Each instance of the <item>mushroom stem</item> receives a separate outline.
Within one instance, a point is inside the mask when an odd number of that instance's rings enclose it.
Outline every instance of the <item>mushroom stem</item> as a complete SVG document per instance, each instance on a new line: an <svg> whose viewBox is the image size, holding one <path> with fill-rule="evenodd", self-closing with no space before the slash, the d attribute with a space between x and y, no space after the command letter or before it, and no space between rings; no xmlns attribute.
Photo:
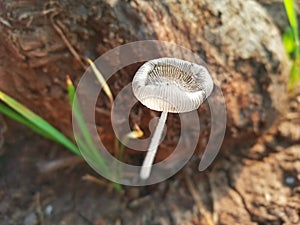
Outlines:
<svg viewBox="0 0 300 225"><path fill-rule="evenodd" d="M152 138L145 158L141 169L140 174L141 179L147 179L150 175L153 162L158 148L159 142L161 138L163 130L167 117L168 112L167 111L163 111L161 114L159 121L155 130Z"/></svg>

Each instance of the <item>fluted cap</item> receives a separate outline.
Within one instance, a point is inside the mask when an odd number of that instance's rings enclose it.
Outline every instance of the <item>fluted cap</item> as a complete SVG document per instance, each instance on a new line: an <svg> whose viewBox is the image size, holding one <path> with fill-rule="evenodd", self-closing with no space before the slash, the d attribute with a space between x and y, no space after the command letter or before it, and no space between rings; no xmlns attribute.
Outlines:
<svg viewBox="0 0 300 225"><path fill-rule="evenodd" d="M158 58L147 62L140 67L133 78L132 86L133 92L137 99L144 105L153 110L160 111L164 111L176 113L188 112L197 109L211 93L213 89L213 82L209 73L206 67L193 63L179 59L173 58Z"/></svg>

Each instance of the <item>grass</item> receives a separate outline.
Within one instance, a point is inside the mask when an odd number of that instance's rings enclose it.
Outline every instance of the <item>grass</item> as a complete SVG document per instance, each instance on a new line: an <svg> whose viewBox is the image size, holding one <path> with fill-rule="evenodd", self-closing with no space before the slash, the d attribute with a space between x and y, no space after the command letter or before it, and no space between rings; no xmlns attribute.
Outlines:
<svg viewBox="0 0 300 225"><path fill-rule="evenodd" d="M75 87L68 75L66 80L69 99L70 106L73 106L73 112L77 121L82 138L78 138L78 146L71 140L64 135L58 130L41 117L36 114L32 111L14 99L6 94L0 90L0 112L10 118L26 126L38 134L65 147L72 152L79 156L82 156L80 149L84 151L88 155L94 159L99 167L108 175L109 173L108 168L104 160L98 152L98 150L94 143L90 134L87 126L83 118L77 99L76 100ZM121 190L122 188L120 184L114 183L115 190Z"/></svg>
<svg viewBox="0 0 300 225"><path fill-rule="evenodd" d="M93 159L97 166L107 175L111 174L104 159L100 155L91 135L81 112L79 103L76 96L75 88L69 76L66 77L66 82L68 93L69 103L72 108L74 116L80 131L80 137L76 136L78 146L71 140L41 117L39 116L16 100L1 91L0 92L0 112L10 118L26 126L38 134L46 138L63 146L78 156L82 156L81 151L84 151L85 155ZM113 105L113 96L109 88L102 75L92 61L88 59L92 69L110 101ZM143 133L139 127L135 125L135 129L127 134L124 138L123 143L127 143L131 139L139 138L143 136ZM120 161L122 159L125 146L116 138L116 143L117 157ZM113 183L114 188L118 191L122 190L122 185L115 183ZM118 172L123 172L118 169L117 167Z"/></svg>
<svg viewBox="0 0 300 225"><path fill-rule="evenodd" d="M97 164L101 170L102 171L107 175L109 174L108 168L104 160L98 152L98 148L95 145L91 136L80 109L79 103L78 103L75 92L75 88L69 76L67 76L66 80L68 93L70 104L72 107L73 112L74 116L79 128L81 137L77 137L77 142L81 150L85 152L85 154L93 158L97 163Z"/></svg>
<svg viewBox="0 0 300 225"><path fill-rule="evenodd" d="M48 139L49 139L62 145L68 149L72 152L80 156L82 155L79 150L75 144L69 139L45 120L33 112L17 101L6 94L0 90L0 99L2 103L0 101L0 112L14 120L25 125L37 133Z"/></svg>
<svg viewBox="0 0 300 225"><path fill-rule="evenodd" d="M283 41L285 48L285 49L289 56L291 61L292 61L292 66L290 74L290 78L288 86L289 90L293 89L295 86L300 80L300 46L299 33L297 15L295 7L295 3L294 0L284 0L284 4L286 12L289 22L290 26L286 29L283 35Z"/></svg>
<svg viewBox="0 0 300 225"><path fill-rule="evenodd" d="M112 105L113 103L113 96L110 89L103 76L97 68L95 64L94 65L93 61L88 58L87 57L87 61L90 65L94 73L98 80L98 81L102 87L105 93L109 99L111 103Z"/></svg>

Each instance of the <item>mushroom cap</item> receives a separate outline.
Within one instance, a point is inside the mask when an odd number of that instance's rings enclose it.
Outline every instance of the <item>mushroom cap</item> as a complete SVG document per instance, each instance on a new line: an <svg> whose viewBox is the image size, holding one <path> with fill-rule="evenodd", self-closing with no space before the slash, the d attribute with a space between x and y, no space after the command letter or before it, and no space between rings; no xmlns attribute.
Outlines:
<svg viewBox="0 0 300 225"><path fill-rule="evenodd" d="M153 110L160 111L165 111L175 113L179 113L188 112L197 109L200 105L211 93L213 89L213 81L206 67L176 58L158 58L147 62L140 67L133 78L132 87L135 97L144 105Z"/></svg>

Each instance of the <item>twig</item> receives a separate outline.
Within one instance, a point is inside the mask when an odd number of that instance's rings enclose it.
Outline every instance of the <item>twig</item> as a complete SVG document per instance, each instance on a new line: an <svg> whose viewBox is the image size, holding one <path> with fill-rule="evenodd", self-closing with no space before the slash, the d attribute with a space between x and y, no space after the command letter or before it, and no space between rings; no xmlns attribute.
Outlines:
<svg viewBox="0 0 300 225"><path fill-rule="evenodd" d="M286 114L286 118L292 120L300 118L300 116L298 112L290 112Z"/></svg>
<svg viewBox="0 0 300 225"><path fill-rule="evenodd" d="M44 215L42 210L40 198L40 194L39 191L36 195L36 200L37 208L36 210L39 217L39 220L41 225L45 225Z"/></svg>
<svg viewBox="0 0 300 225"><path fill-rule="evenodd" d="M102 180L96 177L89 174L84 175L82 178L84 181L88 181L89 182L94 183L100 186L104 186L108 187L108 189L111 193L112 189L113 191L114 185L113 183L109 183Z"/></svg>
<svg viewBox="0 0 300 225"><path fill-rule="evenodd" d="M210 216L206 209L203 207L201 198L197 191L196 190L193 183L190 178L186 173L184 177L188 188L196 204L200 214L201 217L201 214L204 218L204 223L208 225L214 225L213 221Z"/></svg>
<svg viewBox="0 0 300 225"><path fill-rule="evenodd" d="M96 106L96 107L95 111L99 113L104 115L105 116L109 116L110 118L111 114L110 111L108 111L104 109L100 108Z"/></svg>
<svg viewBox="0 0 300 225"><path fill-rule="evenodd" d="M54 12L50 15L50 20L52 24L52 25L56 31L60 36L68 48L69 50L75 58L81 65L84 69L87 69L87 65L85 65L81 58L75 49L69 41L65 35L60 27L62 27L62 23L59 20L55 21L54 17L58 15L60 13L59 9L58 11Z"/></svg>
<svg viewBox="0 0 300 225"><path fill-rule="evenodd" d="M111 91L107 83L106 82L106 81L102 74L96 66L91 59L87 58L86 60L90 65L95 75L98 80L98 81L101 85L103 89L110 101L111 105L113 105L113 96Z"/></svg>
<svg viewBox="0 0 300 225"><path fill-rule="evenodd" d="M107 184L106 182L95 177L91 175L87 174L83 176L82 179L89 182L95 183L101 186L106 186Z"/></svg>
<svg viewBox="0 0 300 225"><path fill-rule="evenodd" d="M55 171L62 168L73 166L80 163L84 162L84 160L82 157L76 156L70 156L70 157L58 159L49 162L43 163L39 163L38 165L39 171L43 173L47 173Z"/></svg>
<svg viewBox="0 0 300 225"><path fill-rule="evenodd" d="M5 18L0 17L0 23L1 23L6 26L10 28L12 28L12 27L8 20L3 19Z"/></svg>

